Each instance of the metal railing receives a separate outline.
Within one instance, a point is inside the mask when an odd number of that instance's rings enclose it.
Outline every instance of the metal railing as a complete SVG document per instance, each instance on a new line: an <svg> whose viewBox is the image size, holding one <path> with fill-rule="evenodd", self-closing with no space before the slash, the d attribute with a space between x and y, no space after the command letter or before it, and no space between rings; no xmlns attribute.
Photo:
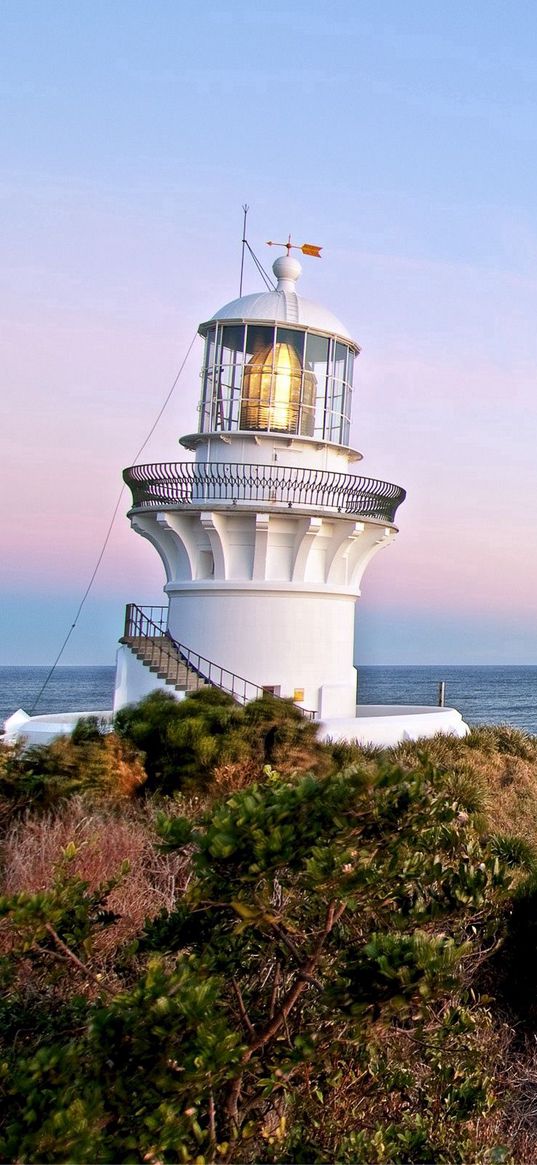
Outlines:
<svg viewBox="0 0 537 1165"><path fill-rule="evenodd" d="M126 604L124 640L147 640L153 666L160 672L164 672L170 683L180 683L181 668L186 668L190 674L187 678L186 691L196 690L206 683L227 693L241 705L263 697L266 693L264 688L207 659L174 639L167 629L168 607L156 607L142 608L135 604ZM314 720L316 712L296 704L304 717ZM273 699L284 699L274 694Z"/></svg>
<svg viewBox="0 0 537 1165"><path fill-rule="evenodd" d="M156 634L167 635L168 623L168 607L163 605L149 605L142 608L135 604L128 604L126 608L125 625L125 635L132 634L127 629L128 624L139 628L152 626L153 630L140 630L136 633L141 637L152 636Z"/></svg>
<svg viewBox="0 0 537 1165"><path fill-rule="evenodd" d="M336 512L393 523L397 509L406 496L406 491L397 485L356 475L305 468L255 464L182 462L137 465L124 470L123 477L132 492L134 508L201 506L215 502L225 502L237 505L266 504L270 506L328 508Z"/></svg>

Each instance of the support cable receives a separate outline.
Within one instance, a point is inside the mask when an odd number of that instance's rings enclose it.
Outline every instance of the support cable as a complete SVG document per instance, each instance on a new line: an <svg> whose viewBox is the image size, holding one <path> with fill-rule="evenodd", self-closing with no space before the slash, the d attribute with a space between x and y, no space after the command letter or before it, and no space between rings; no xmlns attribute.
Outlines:
<svg viewBox="0 0 537 1165"><path fill-rule="evenodd" d="M63 654L71 636L76 627L82 611L91 590L109 542L125 488L123 484L117 499L96 563L71 625L58 653L30 710L30 716L34 712ZM154 432L173 394L191 352L197 336L197 331L193 337L177 374L165 399L145 439L132 460L131 464L136 464ZM275 290L275 285L266 272L246 239L246 220L249 207L245 203L242 208L244 213L240 283L240 291L242 295L242 289L244 265L244 248L246 247L269 292Z"/></svg>
<svg viewBox="0 0 537 1165"><path fill-rule="evenodd" d="M63 654L71 636L77 624L82 611L91 590L109 542L125 488L123 483L119 494L94 568L79 605L73 622L70 627L58 653L32 706L29 714L32 715L40 700ZM148 433L133 459L132 464L136 464L154 432L175 390L193 347L197 336L197 331L193 337L175 378L161 407Z"/></svg>
<svg viewBox="0 0 537 1165"><path fill-rule="evenodd" d="M246 246L268 290L271 291L275 290L275 284L270 278L255 254L247 240L244 239Z"/></svg>

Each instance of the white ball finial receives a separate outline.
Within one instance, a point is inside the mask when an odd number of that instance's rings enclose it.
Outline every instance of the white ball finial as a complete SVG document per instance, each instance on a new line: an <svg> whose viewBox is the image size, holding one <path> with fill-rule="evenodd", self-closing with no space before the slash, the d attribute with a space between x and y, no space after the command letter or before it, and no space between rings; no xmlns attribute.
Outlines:
<svg viewBox="0 0 537 1165"><path fill-rule="evenodd" d="M281 291L296 292L295 286L296 282L300 276L302 269L301 264L294 258L289 255L285 255L277 258L273 265L272 270L278 281L277 290Z"/></svg>

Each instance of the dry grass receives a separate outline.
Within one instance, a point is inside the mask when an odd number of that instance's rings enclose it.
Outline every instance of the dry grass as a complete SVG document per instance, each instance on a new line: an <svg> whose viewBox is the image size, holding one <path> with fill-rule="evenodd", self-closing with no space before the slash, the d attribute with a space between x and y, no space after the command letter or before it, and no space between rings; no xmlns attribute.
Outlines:
<svg viewBox="0 0 537 1165"><path fill-rule="evenodd" d="M513 1057L510 1064L509 1085L504 1118L505 1125L503 1143L509 1143L514 1161L531 1163L537 1161L537 1054L533 1040L528 1039L526 1046L518 1056Z"/></svg>
<svg viewBox="0 0 537 1165"><path fill-rule="evenodd" d="M57 873L62 852L69 843L75 843L76 853L69 865L69 872L80 876L92 889L116 875L123 862L128 861L130 870L108 896L107 907L118 915L117 921L102 931L96 940L92 954L92 965L104 970L121 946L138 934L146 918L151 918L164 908L172 908L178 896L184 892L190 878L190 860L188 852L165 854L158 850L152 810L124 806L120 813L112 807L92 808L81 798L74 798L59 813L37 816L29 815L13 827L5 839L2 849L3 862L2 893L33 892L50 888Z"/></svg>
<svg viewBox="0 0 537 1165"><path fill-rule="evenodd" d="M518 757L495 755L491 757L481 754L476 754L474 765L476 773L482 780L485 788L485 809L490 828L495 832L518 835L537 847L537 761L528 761Z"/></svg>
<svg viewBox="0 0 537 1165"><path fill-rule="evenodd" d="M217 766L213 774L211 792L215 798L228 797L233 793L250 785L262 779L263 774L258 763L250 760L225 763Z"/></svg>
<svg viewBox="0 0 537 1165"><path fill-rule="evenodd" d="M537 848L537 738L508 726L488 726L474 729L463 739L441 735L414 742L407 742L385 753L407 770L426 760L443 773L452 773L464 784L466 800L473 801L468 807L483 814L488 830L495 833L516 834Z"/></svg>

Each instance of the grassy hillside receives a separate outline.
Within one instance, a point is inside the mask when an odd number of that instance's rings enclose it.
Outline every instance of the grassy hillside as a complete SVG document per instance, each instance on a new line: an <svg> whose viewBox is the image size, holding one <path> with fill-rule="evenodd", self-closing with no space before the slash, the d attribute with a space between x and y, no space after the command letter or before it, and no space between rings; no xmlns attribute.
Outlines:
<svg viewBox="0 0 537 1165"><path fill-rule="evenodd" d="M3 995L0 1007L0 1158L5 1161L262 1162L532 1162L537 1156L536 1062L537 1006L537 739L505 727L476 729L464 740L439 737L386 751L317 743L313 726L280 702L263 699L243 710L208 690L177 705L158 695L119 716L115 735L101 735L97 723L82 724L73 739L26 751L0 749L1 894L0 955Z"/></svg>

